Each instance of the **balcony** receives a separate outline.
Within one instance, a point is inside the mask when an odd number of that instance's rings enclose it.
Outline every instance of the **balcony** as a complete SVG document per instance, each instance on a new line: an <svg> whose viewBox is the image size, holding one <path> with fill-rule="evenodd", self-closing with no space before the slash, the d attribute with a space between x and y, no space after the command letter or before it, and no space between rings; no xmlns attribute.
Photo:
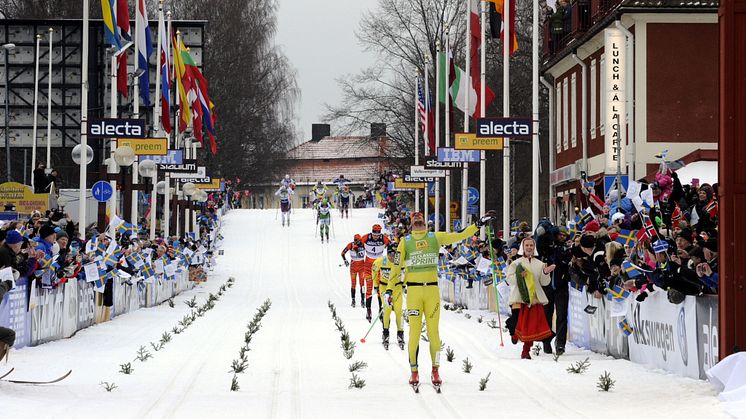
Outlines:
<svg viewBox="0 0 746 419"><path fill-rule="evenodd" d="M558 4L555 13L546 17L544 23L544 45L542 57L545 63L572 45L592 27L601 21L619 6L623 0L576 0L564 9Z"/></svg>

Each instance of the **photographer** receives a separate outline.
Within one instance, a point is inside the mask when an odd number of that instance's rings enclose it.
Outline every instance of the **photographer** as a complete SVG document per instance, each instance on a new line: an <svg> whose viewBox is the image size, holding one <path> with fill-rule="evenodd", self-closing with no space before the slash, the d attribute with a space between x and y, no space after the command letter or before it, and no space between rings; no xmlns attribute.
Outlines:
<svg viewBox="0 0 746 419"><path fill-rule="evenodd" d="M557 354L562 355L565 351L567 335L567 317L569 301L570 264L572 259L571 245L568 241L568 230L563 226L553 228L553 238L548 246L546 264L557 266L551 275L551 283L543 289L550 303L544 306L547 322L551 325L553 316L556 310L555 349ZM551 337L543 340L544 353L552 353L551 342Z"/></svg>

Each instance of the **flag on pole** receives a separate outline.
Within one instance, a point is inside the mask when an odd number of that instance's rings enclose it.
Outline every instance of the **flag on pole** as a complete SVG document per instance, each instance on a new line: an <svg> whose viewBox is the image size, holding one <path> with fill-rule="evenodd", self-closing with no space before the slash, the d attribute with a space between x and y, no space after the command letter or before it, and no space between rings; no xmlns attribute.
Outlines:
<svg viewBox="0 0 746 419"><path fill-rule="evenodd" d="M505 2L504 0L487 0L490 4L490 14L491 34L492 38L501 38L504 46L504 25L505 23L503 18L504 14ZM510 26L511 46L510 55L513 55L519 48L517 36L515 28L516 16L516 4L515 0L509 0L510 14Z"/></svg>
<svg viewBox="0 0 746 419"><path fill-rule="evenodd" d="M162 11L160 14L159 12L158 32L161 42L161 49L158 53L160 54L161 78L160 82L161 84L161 123L164 130L167 134L171 134L170 103L170 91L171 81L170 77L171 71L171 67L169 61L169 46L168 37Z"/></svg>
<svg viewBox="0 0 746 419"><path fill-rule="evenodd" d="M429 95L430 101L426 100L425 94L422 81L419 78L417 82L418 92L418 111L420 116L421 130L423 131L426 141L426 143L430 150L435 150L434 121L432 102L432 94ZM426 126L427 128L427 132L425 132Z"/></svg>
<svg viewBox="0 0 746 419"><path fill-rule="evenodd" d="M115 9L115 0L101 0L102 12L102 17L103 21L105 42L111 46L115 46L120 50L122 46L117 31L117 22Z"/></svg>
<svg viewBox="0 0 746 419"><path fill-rule="evenodd" d="M472 81L476 80L480 80L480 73L479 62L480 64L479 50L481 46L481 36L482 32L480 16L480 10L481 0L469 0L470 26L470 31L471 41L470 45L471 69ZM472 96L476 98L478 96Z"/></svg>
<svg viewBox="0 0 746 419"><path fill-rule="evenodd" d="M117 0L117 7L115 13L118 30L117 31L121 43L122 39L127 42L131 41L131 33L128 0ZM124 97L128 97L128 85L127 74L128 56L127 51L123 51L117 58L117 91Z"/></svg>
<svg viewBox="0 0 746 419"><path fill-rule="evenodd" d="M637 238L636 240L637 231L633 231L624 229L621 229L615 241L623 245L632 247L636 244Z"/></svg>
<svg viewBox="0 0 746 419"><path fill-rule="evenodd" d="M180 116L179 126L178 128L179 132L184 132L187 126L192 119L192 115L190 107L190 102L188 98L187 93L191 85L188 78L184 64L181 57L182 53L179 45L175 36L172 34L173 61L175 69L175 79L179 98Z"/></svg>
<svg viewBox="0 0 746 419"><path fill-rule="evenodd" d="M152 37L147 16L147 12L144 0L137 0L138 4L136 17L138 30L137 38L138 48L138 67L142 72L139 78L140 92L144 105L151 106L149 90L150 86L149 71L149 59L153 52L153 48Z"/></svg>

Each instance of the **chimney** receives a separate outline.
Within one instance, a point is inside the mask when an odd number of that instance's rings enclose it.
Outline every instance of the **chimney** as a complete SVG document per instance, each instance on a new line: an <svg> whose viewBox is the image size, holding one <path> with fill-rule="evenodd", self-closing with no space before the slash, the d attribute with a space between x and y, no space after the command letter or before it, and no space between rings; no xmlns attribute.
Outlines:
<svg viewBox="0 0 746 419"><path fill-rule="evenodd" d="M325 137L330 136L330 124L312 124L312 137L311 141L317 142L321 140L321 139Z"/></svg>
<svg viewBox="0 0 746 419"><path fill-rule="evenodd" d="M384 123L371 123L370 130L370 136L373 138L377 138L384 137L387 135L386 130L386 124Z"/></svg>

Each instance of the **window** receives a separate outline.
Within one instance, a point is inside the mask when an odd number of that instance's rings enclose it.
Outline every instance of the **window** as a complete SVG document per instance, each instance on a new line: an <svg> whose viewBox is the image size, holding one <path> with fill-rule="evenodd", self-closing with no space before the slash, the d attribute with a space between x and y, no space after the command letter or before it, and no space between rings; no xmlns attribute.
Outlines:
<svg viewBox="0 0 746 419"><path fill-rule="evenodd" d="M562 151L562 137L563 130L562 125L562 83L557 81L556 86L555 109L555 117L556 121L555 130L555 142L556 148L558 153Z"/></svg>
<svg viewBox="0 0 746 419"><path fill-rule="evenodd" d="M577 74L578 73L574 72L571 77L571 83L570 87L571 93L571 105L570 109L571 115L571 147L573 148L577 146L577 122L578 118L577 105Z"/></svg>
<svg viewBox="0 0 746 419"><path fill-rule="evenodd" d="M597 120L596 113L597 99L596 64L596 60L592 58L590 69L590 136L593 140L596 136L596 126Z"/></svg>
<svg viewBox="0 0 746 419"><path fill-rule="evenodd" d="M599 98L600 104L600 116L599 127L600 135L605 135L605 126L606 102L607 93L606 90L606 76L605 71L606 67L605 62L605 56L603 53L600 58L600 94Z"/></svg>
<svg viewBox="0 0 746 419"><path fill-rule="evenodd" d="M568 113L570 105L570 98L568 94L568 81L566 77L563 82L563 139L563 149L566 150L568 149L568 143L570 134L569 127L569 120Z"/></svg>

